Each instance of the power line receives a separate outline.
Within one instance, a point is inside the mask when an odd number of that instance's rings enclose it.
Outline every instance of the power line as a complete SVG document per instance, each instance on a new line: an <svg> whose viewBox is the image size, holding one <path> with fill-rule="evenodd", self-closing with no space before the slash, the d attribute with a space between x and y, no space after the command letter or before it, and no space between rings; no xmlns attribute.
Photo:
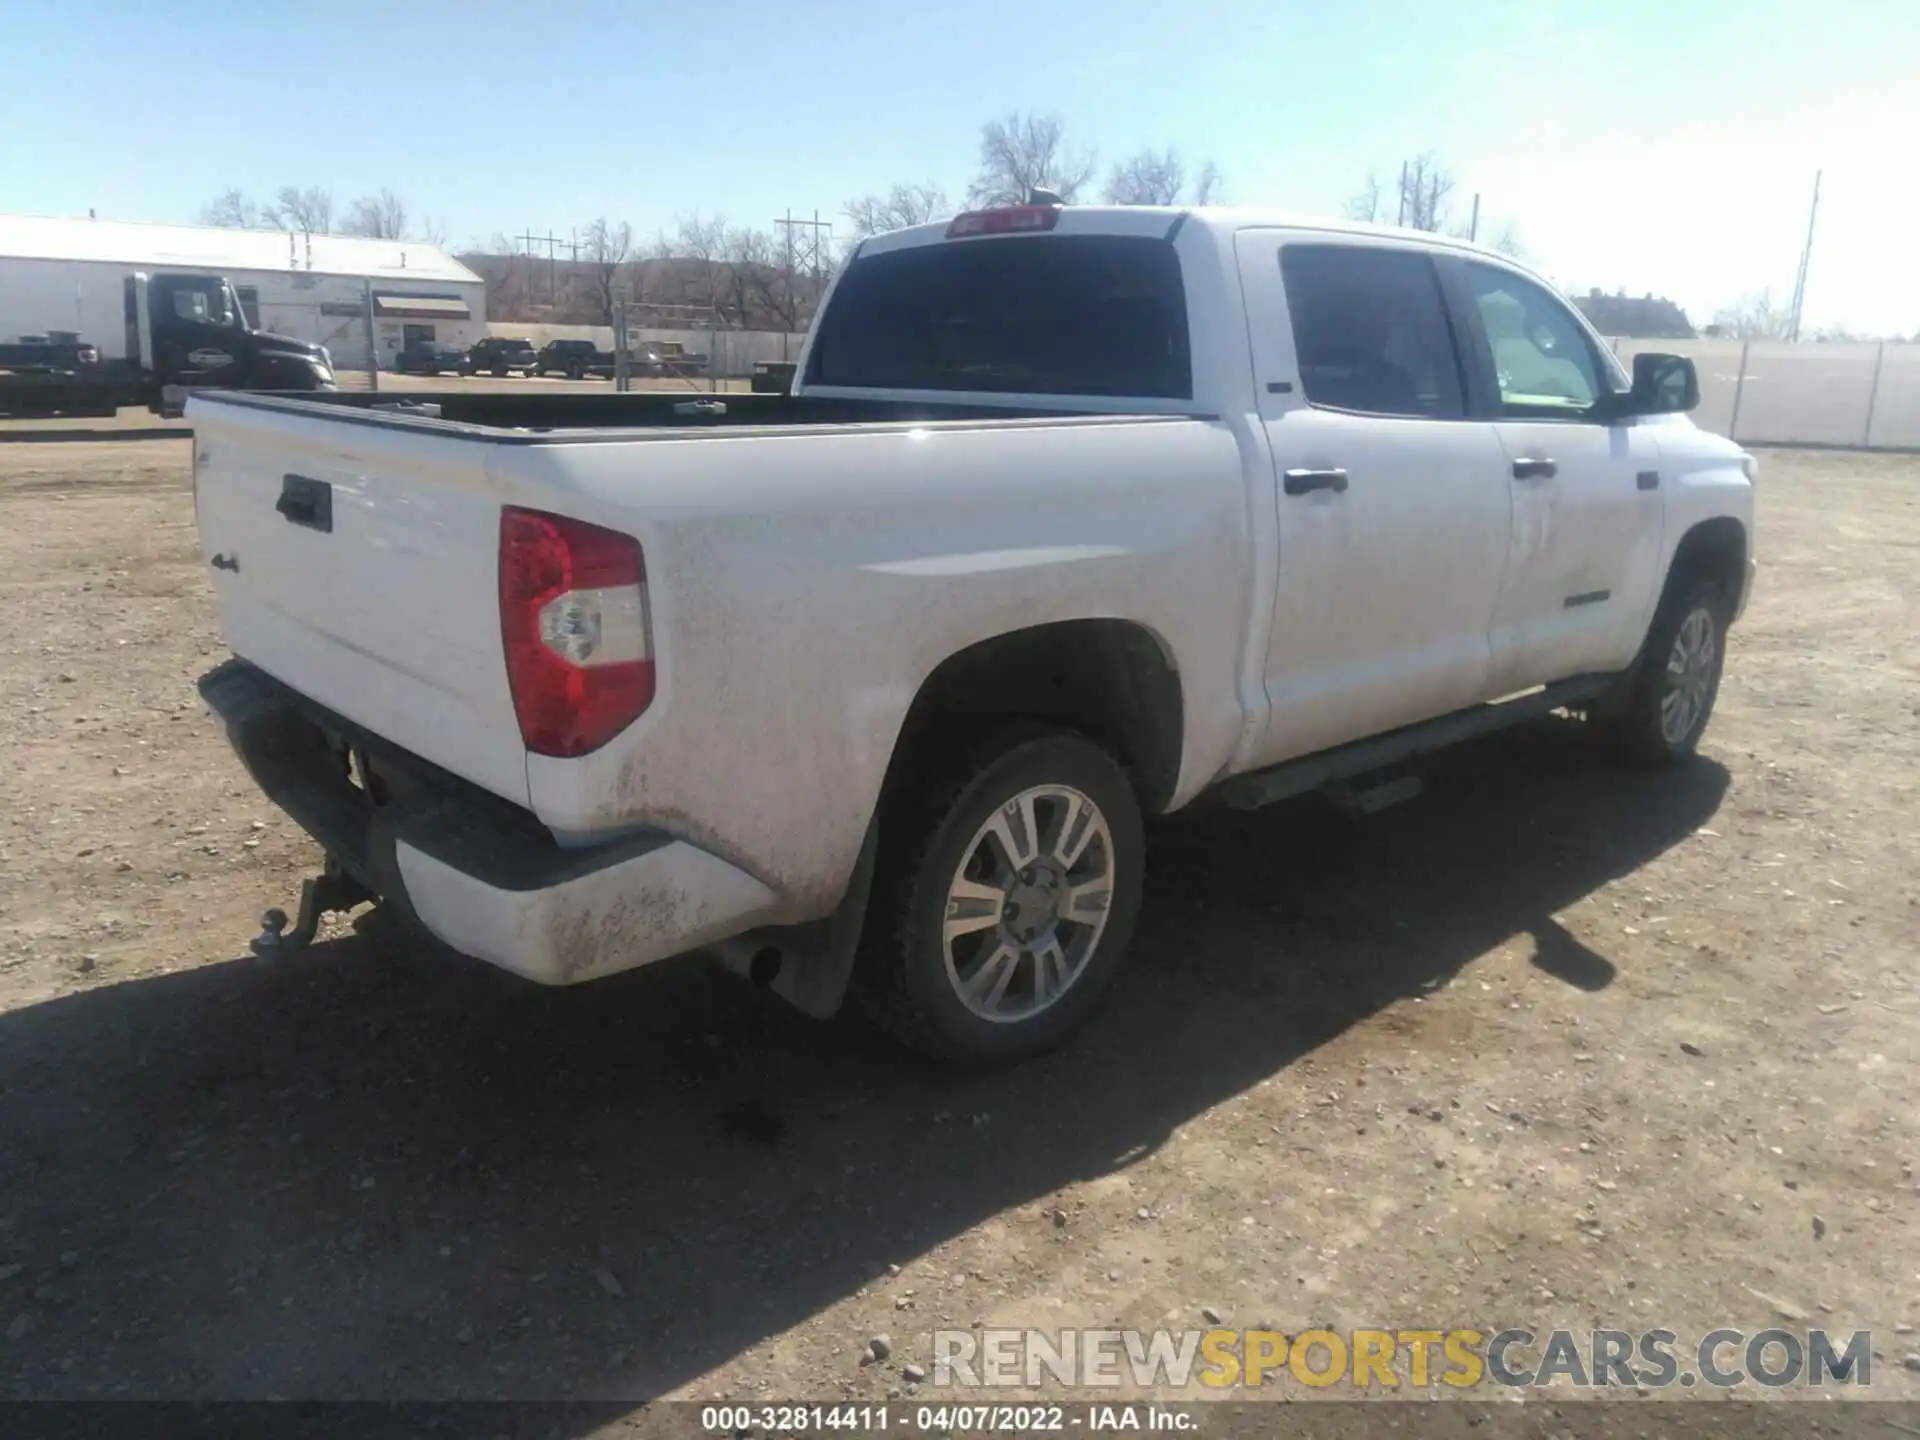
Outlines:
<svg viewBox="0 0 1920 1440"><path fill-rule="evenodd" d="M529 272L528 299L533 300L532 268L534 259L533 248L535 244L544 244L547 248L547 257L549 261L549 305L558 307L557 253L561 248L568 249L570 256L570 264L577 263L581 244L577 239L562 239L550 231L544 236L532 234L530 229L518 238L525 243Z"/></svg>
<svg viewBox="0 0 1920 1440"><path fill-rule="evenodd" d="M785 314L782 318L782 358L786 359L787 335L797 323L797 311L794 294L794 276L803 269L812 276L810 294L817 305L822 287L823 275L829 264L832 230L831 222L823 222L816 208L811 220L795 219L790 208L773 222L783 228L785 250L784 279L786 294Z"/></svg>

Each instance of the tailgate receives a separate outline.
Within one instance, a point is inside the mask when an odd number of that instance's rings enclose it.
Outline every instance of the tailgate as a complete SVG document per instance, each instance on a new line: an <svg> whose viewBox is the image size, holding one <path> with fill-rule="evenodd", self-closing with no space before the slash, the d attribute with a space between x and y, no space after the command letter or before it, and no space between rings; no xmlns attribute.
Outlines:
<svg viewBox="0 0 1920 1440"><path fill-rule="evenodd" d="M194 401L196 520L228 643L235 654L366 729L517 804L527 803L526 759L505 671L497 595L500 506L486 476L487 446L476 441L331 417L319 406L299 411Z"/></svg>

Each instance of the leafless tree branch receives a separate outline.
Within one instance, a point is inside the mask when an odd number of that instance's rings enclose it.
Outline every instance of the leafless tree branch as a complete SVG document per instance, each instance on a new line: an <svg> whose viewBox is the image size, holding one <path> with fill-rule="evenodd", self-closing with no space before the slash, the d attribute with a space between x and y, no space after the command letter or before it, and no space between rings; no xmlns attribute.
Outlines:
<svg viewBox="0 0 1920 1440"><path fill-rule="evenodd" d="M1183 203L1205 205L1217 199L1221 184L1220 170L1212 161L1205 162L1189 188L1185 163L1174 149L1158 152L1148 148L1115 167L1108 179L1103 195L1109 203L1124 205L1171 205Z"/></svg>
<svg viewBox="0 0 1920 1440"><path fill-rule="evenodd" d="M969 203L979 208L1023 204L1032 188L1045 187L1072 204L1093 179L1097 169L1097 153L1068 146L1064 123L1057 115L1016 112L982 126L979 171L969 191Z"/></svg>
<svg viewBox="0 0 1920 1440"><path fill-rule="evenodd" d="M272 218L280 228L310 234L328 234L333 229L333 201L330 192L321 187L282 186L278 192L277 201L272 211Z"/></svg>
<svg viewBox="0 0 1920 1440"><path fill-rule="evenodd" d="M953 214L945 190L932 183L895 184L885 196L871 195L850 200L844 205L844 213L852 225L856 239L945 218Z"/></svg>
<svg viewBox="0 0 1920 1440"><path fill-rule="evenodd" d="M381 239L400 239L406 236L408 214L406 204L391 190L383 188L376 194L362 197L354 201L341 225L341 234Z"/></svg>
<svg viewBox="0 0 1920 1440"><path fill-rule="evenodd" d="M202 208L199 217L201 224L223 228L270 228L273 220L262 208L237 189L230 189L217 197Z"/></svg>
<svg viewBox="0 0 1920 1440"><path fill-rule="evenodd" d="M1715 313L1714 326L1721 334L1738 339L1778 340L1787 338L1791 330L1791 316L1789 307L1774 302L1770 289L1747 296Z"/></svg>

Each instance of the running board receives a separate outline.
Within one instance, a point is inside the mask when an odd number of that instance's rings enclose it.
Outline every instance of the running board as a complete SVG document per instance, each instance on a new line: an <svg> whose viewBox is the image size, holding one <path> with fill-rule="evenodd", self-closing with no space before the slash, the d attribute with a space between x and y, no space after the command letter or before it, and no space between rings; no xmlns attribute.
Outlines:
<svg viewBox="0 0 1920 1440"><path fill-rule="evenodd" d="M1230 779L1219 786L1215 794L1223 802L1237 809L1254 809L1370 773L1410 757L1440 749L1593 700L1616 683L1618 676L1598 675L1572 678L1501 701L1482 705Z"/></svg>

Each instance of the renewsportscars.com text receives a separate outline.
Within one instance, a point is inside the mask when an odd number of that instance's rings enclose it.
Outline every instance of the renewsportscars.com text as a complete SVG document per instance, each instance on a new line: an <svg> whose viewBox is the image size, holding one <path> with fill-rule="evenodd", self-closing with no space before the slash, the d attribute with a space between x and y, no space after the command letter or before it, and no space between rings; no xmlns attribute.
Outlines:
<svg viewBox="0 0 1920 1440"><path fill-rule="evenodd" d="M1050 1382L1072 1387L1255 1388L1289 1378L1310 1387L1344 1386L1364 1390L1569 1386L1574 1388L1809 1387L1864 1387L1871 1384L1872 1332L1714 1329L1690 1344L1672 1330L1405 1329L1313 1330L1290 1336L1277 1330L1188 1330L934 1331L932 1383L937 1386L1033 1388Z"/></svg>

